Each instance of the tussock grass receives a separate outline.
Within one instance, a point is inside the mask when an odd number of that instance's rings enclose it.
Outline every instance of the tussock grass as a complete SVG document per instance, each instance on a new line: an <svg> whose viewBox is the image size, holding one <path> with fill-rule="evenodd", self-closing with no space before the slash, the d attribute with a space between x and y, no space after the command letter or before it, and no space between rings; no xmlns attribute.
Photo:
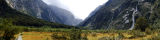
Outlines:
<svg viewBox="0 0 160 40"><path fill-rule="evenodd" d="M160 38L159 35L160 35L157 29L157 31L149 31L152 33L148 34L145 32L138 31L134 30L130 31L124 30L114 30L110 31L112 30L106 31L107 30L103 31L105 30L99 30L99 32L96 30L83 30L81 34L81 39L84 40L85 37L85 40L118 40L116 39L121 40L147 40L151 39L149 40L158 39ZM22 37L23 35L23 40L54 40L54 38L59 38L61 39L57 39L55 40L59 40L68 39L66 40L72 39L70 37L70 33L68 32L62 32L64 31L58 32L59 31L55 32L23 32L23 33Z"/></svg>

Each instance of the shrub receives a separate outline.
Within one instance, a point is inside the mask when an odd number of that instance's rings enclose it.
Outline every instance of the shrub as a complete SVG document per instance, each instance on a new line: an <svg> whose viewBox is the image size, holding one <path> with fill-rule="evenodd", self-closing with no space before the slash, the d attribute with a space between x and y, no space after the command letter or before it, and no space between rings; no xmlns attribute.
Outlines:
<svg viewBox="0 0 160 40"><path fill-rule="evenodd" d="M88 40L87 35L88 34L84 34L84 38L83 36L81 40Z"/></svg>
<svg viewBox="0 0 160 40"><path fill-rule="evenodd" d="M60 36L58 32L57 32L52 34L52 38L55 40L68 40L66 36L68 35L63 33L61 34Z"/></svg>
<svg viewBox="0 0 160 40"><path fill-rule="evenodd" d="M146 32L145 30L146 34L151 34L154 33L150 30L152 29L146 28Z"/></svg>
<svg viewBox="0 0 160 40"><path fill-rule="evenodd" d="M14 35L19 33L20 32L19 28L12 25L12 21L7 19L3 19L5 20L2 20L0 24L1 30L2 31L4 32L3 37L3 39L8 40L14 39Z"/></svg>
<svg viewBox="0 0 160 40"><path fill-rule="evenodd" d="M69 40L80 40L81 38L81 32L82 34L81 30L73 28L72 29L69 34L70 34L70 38L72 39Z"/></svg>
<svg viewBox="0 0 160 40"><path fill-rule="evenodd" d="M159 19L154 22L157 22L152 25L153 27L152 28L153 30L158 29L160 29L160 19Z"/></svg>
<svg viewBox="0 0 160 40"><path fill-rule="evenodd" d="M150 39L148 40L160 40L160 34L157 35L159 36L153 37Z"/></svg>
<svg viewBox="0 0 160 40"><path fill-rule="evenodd" d="M139 17L136 21L135 27L136 25L135 29L138 30L145 31L145 29L149 27L149 25L147 19L146 19L143 17Z"/></svg>

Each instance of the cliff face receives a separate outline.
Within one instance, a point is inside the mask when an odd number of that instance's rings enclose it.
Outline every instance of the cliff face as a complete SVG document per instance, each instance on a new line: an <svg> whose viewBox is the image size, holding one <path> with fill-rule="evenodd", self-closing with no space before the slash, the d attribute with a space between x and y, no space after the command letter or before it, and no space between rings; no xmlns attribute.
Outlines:
<svg viewBox="0 0 160 40"><path fill-rule="evenodd" d="M74 26L78 24L83 20L79 19L76 19L72 14L72 13L64 9L59 8L55 6L49 6L53 9L54 13L57 13L55 15L57 16L61 23L70 25L74 25ZM51 14L51 16L52 16L52 15Z"/></svg>
<svg viewBox="0 0 160 40"><path fill-rule="evenodd" d="M105 5L104 3L104 7L103 5L99 10L95 12L96 13L87 19L85 20L88 20L83 22L79 25L81 26L85 26L90 29L127 29L132 30L135 26L134 27L137 18L141 17L145 17L148 21L150 25L156 24L159 23L155 21L158 20L159 20L160 16L159 14L160 12L158 12L160 3L159 4L159 0L109 0Z"/></svg>
<svg viewBox="0 0 160 40"><path fill-rule="evenodd" d="M32 16L42 19L53 22L55 22L68 25L75 25L81 21L75 22L75 20L79 20L80 19L75 19L71 12L68 11L64 9L59 8L55 6L50 6L46 4L41 0L6 0L6 1L10 6L11 7L19 11Z"/></svg>

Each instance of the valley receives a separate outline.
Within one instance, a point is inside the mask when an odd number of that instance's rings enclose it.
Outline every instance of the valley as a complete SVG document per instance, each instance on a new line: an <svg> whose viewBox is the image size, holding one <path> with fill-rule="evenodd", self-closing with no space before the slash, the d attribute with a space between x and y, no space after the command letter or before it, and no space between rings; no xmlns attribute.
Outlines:
<svg viewBox="0 0 160 40"><path fill-rule="evenodd" d="M47 4L41 0L0 0L0 40L160 40L160 0L118 0L107 0L109 1L102 5L101 5L91 12L89 16L84 20L79 19L74 16L69 10L61 8L57 6Z"/></svg>

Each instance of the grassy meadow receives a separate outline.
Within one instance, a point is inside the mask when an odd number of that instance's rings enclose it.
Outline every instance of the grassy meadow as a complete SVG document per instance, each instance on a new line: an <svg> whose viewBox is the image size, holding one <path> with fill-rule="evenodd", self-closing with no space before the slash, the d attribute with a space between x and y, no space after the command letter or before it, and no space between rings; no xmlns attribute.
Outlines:
<svg viewBox="0 0 160 40"><path fill-rule="evenodd" d="M119 30L108 30L110 31L106 30L108 31L104 30L82 30L80 36L80 38L75 38L75 40L158 40L160 38L160 34L158 30L156 31L144 32L138 31L134 30L136 31L131 30L133 31ZM76 33L72 34L74 32L70 33L70 32L74 30L69 30L71 31L65 31L57 32L59 31L55 32L56 31L52 32L38 32L34 31L30 32L22 32L22 36L23 40L72 40L72 36L75 35L80 35ZM73 36L76 37L78 36Z"/></svg>

